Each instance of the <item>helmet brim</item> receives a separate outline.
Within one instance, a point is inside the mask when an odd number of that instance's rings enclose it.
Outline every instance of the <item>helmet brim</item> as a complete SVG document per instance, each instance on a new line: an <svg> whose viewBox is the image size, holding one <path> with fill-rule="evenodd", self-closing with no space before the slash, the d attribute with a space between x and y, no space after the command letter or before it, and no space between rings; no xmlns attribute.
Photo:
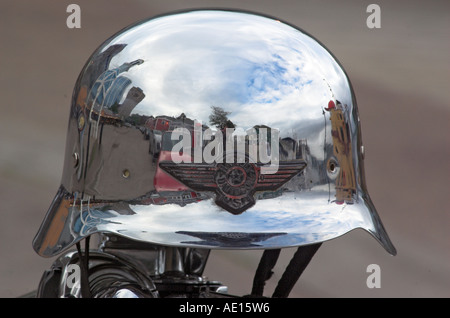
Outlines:
<svg viewBox="0 0 450 318"><path fill-rule="evenodd" d="M83 202L74 197L61 185L33 242L33 247L38 254L44 257L52 257L66 250L82 239L95 233L111 233L134 240L170 246L206 248L211 249L271 249L307 245L331 240L358 228L366 230L392 255L396 255L396 250L391 242L369 197L361 197L352 204L329 202L324 202L323 197L312 192L297 196L293 193L283 193L283 200L278 202L276 198L269 200L258 200L254 206L241 214L235 215L225 212L215 205L212 199L190 202L188 208L182 209L179 204L134 204L130 202Z"/></svg>

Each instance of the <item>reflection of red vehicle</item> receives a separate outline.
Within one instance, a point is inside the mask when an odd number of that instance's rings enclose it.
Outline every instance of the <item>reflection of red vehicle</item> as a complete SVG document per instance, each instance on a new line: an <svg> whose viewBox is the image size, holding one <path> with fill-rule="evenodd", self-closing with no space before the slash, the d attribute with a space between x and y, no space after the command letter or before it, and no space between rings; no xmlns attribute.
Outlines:
<svg viewBox="0 0 450 318"><path fill-rule="evenodd" d="M153 130L165 131L169 130L170 125L171 121L166 118L156 118L150 117L146 122L146 124L145 124L148 129Z"/></svg>
<svg viewBox="0 0 450 318"><path fill-rule="evenodd" d="M171 151L178 142L179 144L179 140L171 140L171 132L164 132L162 136L161 149L158 160L156 172L154 180L154 184L155 188L158 192L165 191L180 191L189 190L189 188L174 178L164 171L159 167L159 163L165 161L172 161L172 155L177 153ZM185 153L181 154L177 154L178 158L179 158L185 162L191 162L192 157L190 153Z"/></svg>

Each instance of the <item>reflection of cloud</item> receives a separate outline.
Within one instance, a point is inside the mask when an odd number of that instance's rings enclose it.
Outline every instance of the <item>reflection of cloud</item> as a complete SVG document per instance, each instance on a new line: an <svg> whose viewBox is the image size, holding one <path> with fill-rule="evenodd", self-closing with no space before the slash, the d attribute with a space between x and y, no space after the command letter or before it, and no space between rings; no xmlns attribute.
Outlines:
<svg viewBox="0 0 450 318"><path fill-rule="evenodd" d="M326 120L323 111L330 99L337 99L351 107L352 101L346 77L332 56L315 41L300 31L282 23L259 16L222 11L194 11L187 13L153 19L123 33L108 45L127 43L126 47L111 60L111 68L117 67L130 60L141 59L146 63L129 70L127 76L133 80L133 85L142 89L146 97L134 108L133 113L156 117L162 115L177 117L183 112L189 118L208 124L212 106L218 106L230 113L228 117L238 128L245 130L260 124L279 129L281 138L289 137L306 140L309 148L309 154L317 159L323 159L325 149L324 144L329 128L325 131ZM268 200L258 200L253 207L239 215L233 215L216 206L213 199L191 204L183 208L176 204L131 206L136 215L120 215L113 218L114 223L101 224L105 230L126 233L140 239L170 243L188 241L194 238L183 235L183 231L205 233L287 233L287 235L270 237L264 244L280 244L280 240L287 240L293 244L308 243L338 236L356 227L371 227L367 219L367 210L359 205L347 206L343 214L342 207L328 202L328 189L318 192L284 193L281 197Z"/></svg>
<svg viewBox="0 0 450 318"><path fill-rule="evenodd" d="M265 18L251 15L226 12L210 12L206 15L203 11L194 12L154 19L121 36L111 44L120 43L128 43L127 47L111 61L113 65L121 65L130 54L135 58L142 58L146 62L137 70L129 70L134 76L134 85L143 89L146 97L134 111L146 115L165 115L176 116L183 112L190 117L207 123L211 105L219 106L232 113L229 119L244 129L252 127L256 123L278 128L282 131L296 126L303 121L322 116L322 109L331 98L330 86L342 102L350 104L349 88L344 75L332 57L316 42L299 31L282 23ZM139 42L132 41L137 38L144 39Z"/></svg>
<svg viewBox="0 0 450 318"><path fill-rule="evenodd" d="M212 200L204 200L184 208L176 204L154 205L133 205L129 207L135 212L131 215L123 215L107 213L106 218L96 224L99 231L110 231L149 241L161 240L168 244L190 240L196 240L192 237L188 238L182 232L193 232L204 233L206 237L215 233L246 233L250 234L275 233L283 233L283 235L268 236L262 235L261 242L251 241L251 244L261 244L270 246L280 244L280 240L291 245L316 242L333 238L341 235L355 228L360 227L368 229L372 228L370 215L363 203L344 206L328 203L321 192L308 192L299 193L284 193L281 197L268 200L258 200L252 208L239 215L233 215L217 207Z"/></svg>

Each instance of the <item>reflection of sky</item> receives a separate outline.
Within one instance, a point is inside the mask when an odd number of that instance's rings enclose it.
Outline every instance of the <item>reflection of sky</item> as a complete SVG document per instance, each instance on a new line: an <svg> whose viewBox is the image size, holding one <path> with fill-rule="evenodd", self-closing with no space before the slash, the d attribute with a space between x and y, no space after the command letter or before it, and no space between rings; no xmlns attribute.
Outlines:
<svg viewBox="0 0 450 318"><path fill-rule="evenodd" d="M187 240L174 233L182 231L215 233L220 232L263 233L287 233L267 240L268 244L272 241L281 240L289 240L293 244L308 243L335 238L355 228L361 227L368 229L372 228L369 213L363 203L351 205L341 205L331 204L324 200L323 194L311 192L302 192L301 194L285 193L282 197L268 200L258 200L255 206L239 215L233 215L219 208L209 200L191 204L183 208L175 204L157 205L137 205L129 207L137 214L127 215L120 215L113 212L108 214L108 217L97 224L99 230L126 233L140 239L153 241L162 236L169 243L175 240Z"/></svg>
<svg viewBox="0 0 450 318"><path fill-rule="evenodd" d="M346 77L332 56L315 41L298 30L279 22L252 15L218 11L214 12L195 11L187 13L153 19L125 32L107 45L126 44L123 50L111 59L110 69L138 59L145 61L127 71L126 77L132 80L132 85L142 89L146 97L133 110L133 114L178 116L183 112L188 118L208 124L212 106L218 106L231 113L228 118L241 129L245 130L259 124L279 129L281 138L306 139L311 155L318 159L324 159L324 141L331 143L329 118L323 111L330 99L337 99L342 103L352 107L352 99ZM343 207L323 201L330 196L327 191L284 194L281 198L258 200L252 208L237 216L229 213L218 207L209 199L182 208L175 204L140 206L133 206L134 215L119 215L111 217L110 222L99 222L98 230L133 233L136 238L152 241L171 242L196 239L174 234L179 231L204 232L282 232L289 235L272 237L267 241L290 240L293 245L326 240L343 234L356 227L372 228L368 210L361 203Z"/></svg>
<svg viewBox="0 0 450 318"><path fill-rule="evenodd" d="M128 71L133 78L133 85L143 89L146 97L135 109L134 113L157 116L162 115L177 116L184 112L188 117L208 123L211 105L219 106L230 112L230 121L245 129L257 124L264 124L282 131L296 127L301 121L321 117L323 108L331 98L330 85L334 94L341 102L351 104L351 98L348 93L348 86L342 72L330 55L313 40L299 31L279 22L257 16L227 12L211 12L195 11L179 15L157 18L125 33L110 44L128 43L123 51L113 58L110 67L114 67L139 58L144 60L143 64ZM139 38L139 44L132 41Z"/></svg>

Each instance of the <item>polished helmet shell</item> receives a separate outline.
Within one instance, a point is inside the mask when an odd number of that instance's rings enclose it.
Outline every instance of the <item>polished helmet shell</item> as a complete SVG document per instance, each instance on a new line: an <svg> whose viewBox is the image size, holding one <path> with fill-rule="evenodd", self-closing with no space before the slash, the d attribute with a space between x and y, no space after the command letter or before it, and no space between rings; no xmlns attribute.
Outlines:
<svg viewBox="0 0 450 318"><path fill-rule="evenodd" d="M251 13L222 10L194 10L156 17L126 28L103 43L88 60L77 81L72 101L61 185L33 243L35 249L40 255L49 257L60 253L85 237L98 232L112 233L136 240L171 246L208 248L263 249L307 245L335 238L357 228L365 229L376 238L390 254L395 252L366 189L363 165L363 148L356 100L348 77L335 57L319 42L298 28L275 19ZM230 140L243 144L244 148L230 146ZM257 152L249 151L253 142L256 146ZM263 151L271 159L262 161Z"/></svg>

